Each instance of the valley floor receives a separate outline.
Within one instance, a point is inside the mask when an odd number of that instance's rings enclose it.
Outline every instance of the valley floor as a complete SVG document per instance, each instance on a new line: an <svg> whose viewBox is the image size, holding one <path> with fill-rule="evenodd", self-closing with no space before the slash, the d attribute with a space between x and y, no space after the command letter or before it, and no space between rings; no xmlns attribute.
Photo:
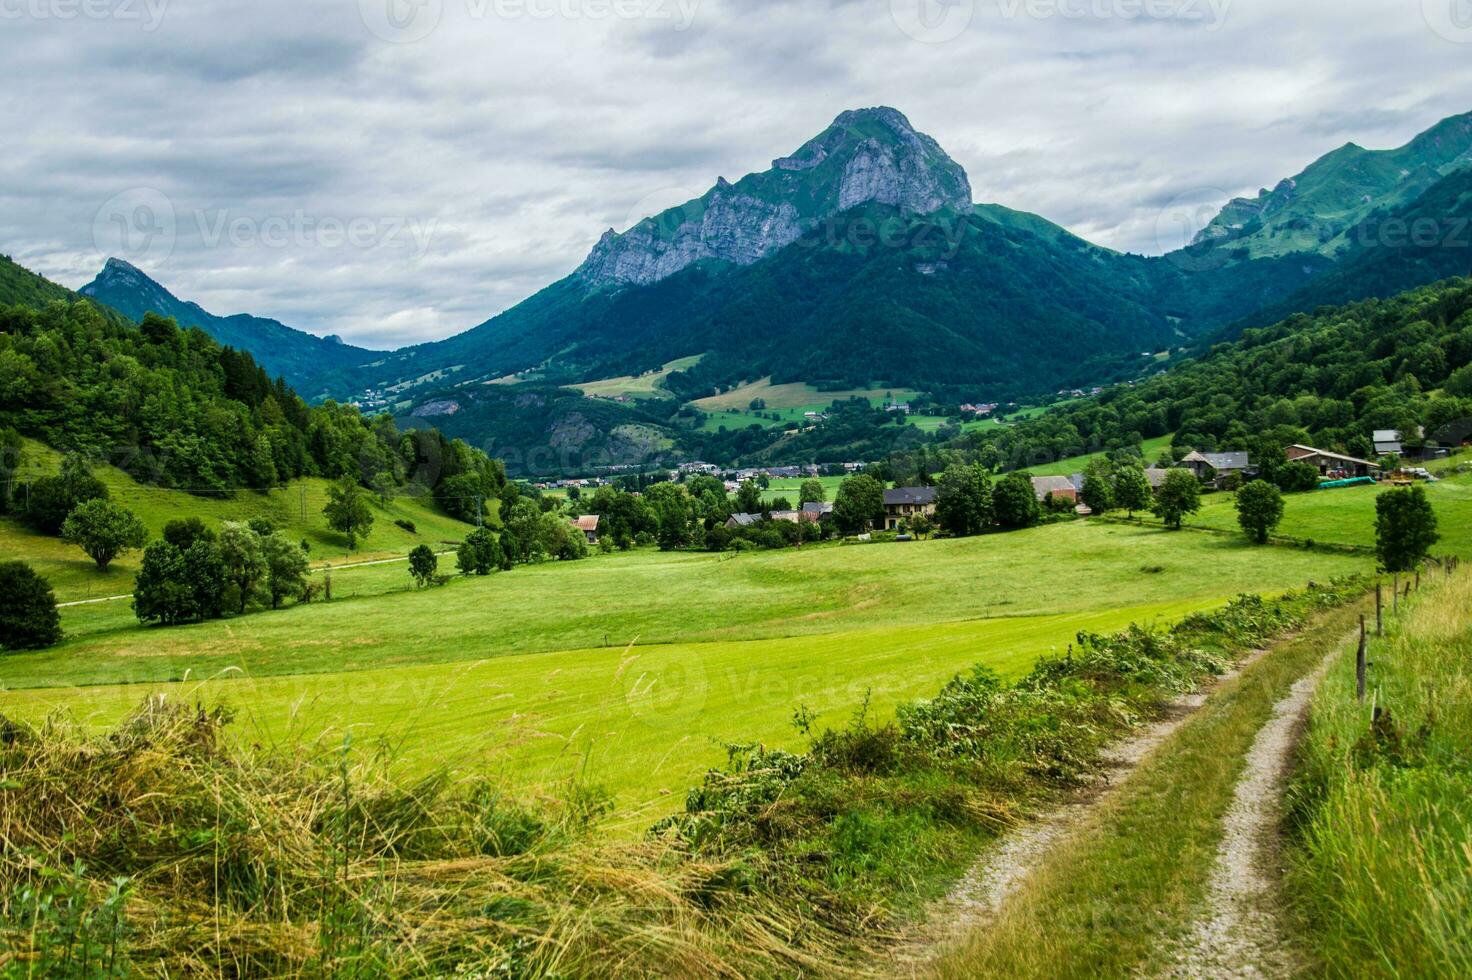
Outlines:
<svg viewBox="0 0 1472 980"><path fill-rule="evenodd" d="M114 722L155 690L188 700L221 698L239 710L251 739L267 744L340 741L350 732L358 745L387 741L410 770L447 763L504 773L511 786L556 793L571 776L609 787L630 827L678 806L686 789L708 768L724 759L724 743L755 738L780 747L800 740L790 723L794 710L806 706L824 724L839 724L867 697L882 716L901 701L930 694L949 677L979 662L1016 677L1041 654L1065 650L1080 631L1111 632L1134 622L1169 622L1247 591L1273 592L1369 569L1365 557L1281 548L1259 549L1215 536L1075 521L1014 534L951 541L812 547L797 551L727 555L635 553L530 568L426 591L410 590L402 566L374 566L336 573L334 592L364 597L167 630L138 628L125 602L63 609L70 640L52 651L6 657L0 711L34 720L60 708L96 727Z"/></svg>

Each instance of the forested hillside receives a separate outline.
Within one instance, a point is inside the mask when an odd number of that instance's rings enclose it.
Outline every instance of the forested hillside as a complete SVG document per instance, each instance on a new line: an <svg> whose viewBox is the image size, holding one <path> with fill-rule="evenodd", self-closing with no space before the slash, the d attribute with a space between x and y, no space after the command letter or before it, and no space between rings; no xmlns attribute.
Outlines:
<svg viewBox="0 0 1472 980"><path fill-rule="evenodd" d="M0 255L0 307L11 305L20 305L38 308L54 301L73 302L80 300L80 295L48 280L16 263L7 256ZM116 323L125 322L123 317L105 306L95 306L104 318Z"/></svg>
<svg viewBox="0 0 1472 980"><path fill-rule="evenodd" d="M470 478L489 495L505 481L501 465L462 443L449 441L433 430L401 434L389 417L365 418L355 409L330 402L310 407L283 380L271 380L249 355L220 345L198 329L181 330L173 321L149 314L138 327L107 316L89 301L55 301L38 310L24 305L0 309L0 416L6 425L56 448L110 461L143 482L215 496L244 488L264 489L298 476L349 477L384 492L409 484L440 493L455 478Z"/></svg>
<svg viewBox="0 0 1472 980"><path fill-rule="evenodd" d="M1117 387L1014 427L969 435L958 444L996 465L1012 467L1078 455L1082 451L1137 445L1141 440L1174 433L1176 450L1247 450L1302 441L1367 457L1373 453L1370 437L1373 429L1400 429L1414 445L1417 426L1458 443L1466 434L1458 424L1472 417L1472 282L1462 278L1424 287L1387 300L1373 300L1288 318L1271 327L1247 331L1238 342L1220 345L1205 357L1141 383Z"/></svg>

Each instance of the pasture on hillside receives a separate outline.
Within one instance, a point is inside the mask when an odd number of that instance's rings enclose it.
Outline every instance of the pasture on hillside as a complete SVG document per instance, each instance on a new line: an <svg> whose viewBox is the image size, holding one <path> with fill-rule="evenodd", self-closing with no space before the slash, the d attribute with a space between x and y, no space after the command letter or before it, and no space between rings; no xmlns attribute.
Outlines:
<svg viewBox="0 0 1472 980"><path fill-rule="evenodd" d="M403 556L419 544L428 544L438 550L461 540L471 527L442 513L429 497L396 497L385 503L369 496L375 519L372 531L351 554L342 535L329 529L322 511L328 499L329 480L314 478L297 480L265 493L245 489L225 498L200 496L140 483L118 468L101 464L92 471L108 487L110 500L134 512L149 529L150 539L160 536L168 520L197 515L213 528L227 520L265 519L293 540L307 541L314 564L337 564ZM51 582L59 602L78 601L130 593L142 552L130 552L117 559L105 574L98 573L93 562L76 546L32 531L12 518L0 518L0 554L22 557ZM26 440L26 465L17 480L55 474L60 468L61 454L35 441ZM394 523L401 520L415 525L415 534ZM493 512L499 501L490 502Z"/></svg>
<svg viewBox="0 0 1472 980"><path fill-rule="evenodd" d="M821 723L838 725L868 697L878 717L889 715L898 701L934 693L947 678L979 662L1016 676L1042 654L1064 651L1079 630L1112 631L1137 622L1169 621L1245 592L1271 592L1369 569L1366 558L1281 548L1258 549L1217 536L1075 521L1007 535L905 544L837 545L738 555L635 553L600 556L581 563L541 565L425 591L404 591L400 565L346 570L335 576L345 585L361 575L366 597L172 629L140 629L87 607L65 611L68 630L89 621L88 631L49 651L6 657L0 712L35 720L60 707L93 726L115 721L153 692L234 705L242 713L242 735L266 745L337 744L350 732L359 747L388 743L411 774L439 765L490 767L518 790L557 792L571 776L609 787L628 826L679 805L681 794L706 768L723 761L723 743L756 739L777 746L801 742L789 722L799 705L817 712Z"/></svg>

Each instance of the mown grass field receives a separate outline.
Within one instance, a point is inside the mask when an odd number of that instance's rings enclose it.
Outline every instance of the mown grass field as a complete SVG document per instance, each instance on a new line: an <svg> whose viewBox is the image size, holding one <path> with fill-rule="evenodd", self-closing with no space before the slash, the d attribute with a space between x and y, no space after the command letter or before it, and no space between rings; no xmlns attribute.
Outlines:
<svg viewBox="0 0 1472 980"><path fill-rule="evenodd" d="M662 381L672 372L687 370L695 366L705 355L697 355L675 360L663 365L659 370L636 376L629 376L593 381L569 386L591 397L615 398L620 396L640 398L670 397L662 388Z"/></svg>
<svg viewBox="0 0 1472 980"><path fill-rule="evenodd" d="M1383 485L1314 491L1286 496L1284 518L1276 533L1297 539L1374 548L1375 502L1377 497L1391 488ZM1432 553L1472 557L1472 473L1448 477L1436 483L1421 483L1438 515L1441 540ZM1186 520L1187 526L1232 532L1239 532L1234 495L1227 493L1214 493L1204 497L1201 511Z"/></svg>
<svg viewBox="0 0 1472 980"><path fill-rule="evenodd" d="M770 412L785 409L812 410L824 408L836 400L852 398L866 398L876 403L891 399L903 402L919 394L911 389L894 388L857 389L833 391L822 391L814 386L804 383L772 384L770 377L762 380L739 386L723 393L692 402L696 408L709 413L716 413L731 409L747 410L754 399L762 399Z"/></svg>
<svg viewBox="0 0 1472 980"><path fill-rule="evenodd" d="M572 774L609 786L627 815L676 806L683 792L732 740L797 741L789 721L799 704L818 712L823 723L840 723L868 694L880 715L902 700L932 693L949 675L982 661L1013 675L1050 650L1063 650L1079 630L1109 631L1134 621L1169 620L1245 591L1273 591L1366 569L1367 559L1286 549L1255 549L1216 536L1077 522L1008 535L910 544L823 546L794 551L739 555L634 553L532 567L427 591L410 591L401 564L337 571L334 592L357 591L365 597L168 630L139 628L126 621L126 603L65 609L64 626L76 635L52 651L6 657L0 711L34 719L60 706L97 725L114 721L153 691L236 704L252 737L269 744L353 733L359 745L391 740L411 770L438 764L491 766L520 788L552 788Z"/></svg>
<svg viewBox="0 0 1472 980"><path fill-rule="evenodd" d="M404 555L421 543L438 549L463 538L469 526L442 514L428 498L400 497L384 505L372 500L375 522L371 533L356 552L348 553L345 537L328 528L321 511L327 502L328 481L314 478L296 481L266 493L242 491L227 499L202 497L140 484L125 472L110 466L97 466L93 472L109 489L110 499L136 513L156 538L168 521L183 516L198 516L214 527L224 520L266 519L294 540L306 540L314 564L354 562ZM106 574L101 574L79 548L52 537L35 534L13 519L0 518L0 555L22 557L50 581L60 603L130 593L142 552L127 553L113 563ZM28 439L22 479L55 473L61 464L59 453ZM395 525L396 519L413 523L417 532L413 534Z"/></svg>

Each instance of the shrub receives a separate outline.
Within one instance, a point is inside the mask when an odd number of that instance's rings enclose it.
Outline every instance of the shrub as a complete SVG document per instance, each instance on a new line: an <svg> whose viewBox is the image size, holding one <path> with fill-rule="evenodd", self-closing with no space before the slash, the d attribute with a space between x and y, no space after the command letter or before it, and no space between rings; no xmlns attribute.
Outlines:
<svg viewBox="0 0 1472 980"><path fill-rule="evenodd" d="M60 642L62 634L54 593L45 579L22 561L0 562L0 648L12 651L42 649Z"/></svg>
<svg viewBox="0 0 1472 980"><path fill-rule="evenodd" d="M1285 493L1293 493L1317 490L1320 480L1319 471L1310 464L1302 462L1289 462L1278 467L1271 476L1274 484Z"/></svg>
<svg viewBox="0 0 1472 980"><path fill-rule="evenodd" d="M411 521L403 519L396 519L394 523L396 526L410 534L418 535L416 524Z"/></svg>

